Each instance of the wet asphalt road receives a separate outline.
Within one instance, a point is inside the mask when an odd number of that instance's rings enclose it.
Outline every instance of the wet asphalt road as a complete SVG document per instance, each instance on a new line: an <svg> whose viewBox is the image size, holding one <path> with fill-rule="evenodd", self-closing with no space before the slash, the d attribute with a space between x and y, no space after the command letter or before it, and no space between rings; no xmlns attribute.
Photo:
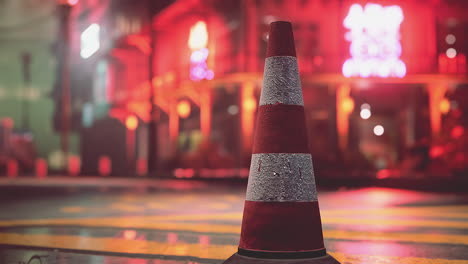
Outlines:
<svg viewBox="0 0 468 264"><path fill-rule="evenodd" d="M58 179L36 181L0 180L0 264L97 263L156 264L201 263L220 263L237 250L245 190L245 182L216 182L88 179ZM398 189L372 188L345 189L336 190L319 190L319 196L326 248L329 252L344 264L391 263L442 263L455 264L468 263L468 194L423 192Z"/></svg>

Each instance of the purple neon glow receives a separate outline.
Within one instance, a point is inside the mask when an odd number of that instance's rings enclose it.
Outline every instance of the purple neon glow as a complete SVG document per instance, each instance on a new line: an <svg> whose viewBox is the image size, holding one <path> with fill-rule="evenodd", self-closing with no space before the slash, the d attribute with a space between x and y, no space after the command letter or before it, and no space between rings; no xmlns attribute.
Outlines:
<svg viewBox="0 0 468 264"><path fill-rule="evenodd" d="M206 48L201 48L203 49L196 50L192 52L190 59L190 79L194 81L199 81L204 79L208 80L212 80L214 77L214 72L208 68L208 67L206 62L209 54L209 50Z"/></svg>
<svg viewBox="0 0 468 264"><path fill-rule="evenodd" d="M406 65L400 58L402 50L399 31L400 25L404 19L402 9L396 5L384 7L378 4L367 3L364 8L359 4L353 4L343 22L344 27L350 30L345 35L345 39L350 42L350 52L351 58L347 59L342 67L342 72L345 77L357 76L366 78L371 76L384 77L404 77L406 74Z"/></svg>

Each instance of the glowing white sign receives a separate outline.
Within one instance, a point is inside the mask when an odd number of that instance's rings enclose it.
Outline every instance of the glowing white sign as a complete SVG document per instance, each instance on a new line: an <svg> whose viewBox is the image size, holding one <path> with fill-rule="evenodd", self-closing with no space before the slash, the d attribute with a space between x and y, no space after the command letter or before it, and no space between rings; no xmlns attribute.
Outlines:
<svg viewBox="0 0 468 264"><path fill-rule="evenodd" d="M350 52L351 58L347 59L343 65L342 70L343 75L347 77L355 76L364 77L376 76L379 77L404 77L406 73L406 65L400 58L402 48L401 48L399 31L400 25L404 19L402 9L396 5L384 7L378 4L368 3L364 8L358 4L353 4L343 22L344 27L350 30L345 35L345 39L350 42Z"/></svg>
<svg viewBox="0 0 468 264"><path fill-rule="evenodd" d="M80 52L80 56L85 59L88 58L94 54L100 47L100 26L97 24L92 24L82 32L80 40L81 51Z"/></svg>

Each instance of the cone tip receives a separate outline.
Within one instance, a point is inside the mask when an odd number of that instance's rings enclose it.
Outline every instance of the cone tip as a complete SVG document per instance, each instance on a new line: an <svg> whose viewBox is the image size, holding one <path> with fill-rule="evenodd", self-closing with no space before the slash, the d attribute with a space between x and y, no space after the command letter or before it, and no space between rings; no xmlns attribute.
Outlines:
<svg viewBox="0 0 468 264"><path fill-rule="evenodd" d="M296 53L292 28L292 24L287 21L275 21L270 24L270 29L268 41L267 57L278 56L292 56L296 57Z"/></svg>

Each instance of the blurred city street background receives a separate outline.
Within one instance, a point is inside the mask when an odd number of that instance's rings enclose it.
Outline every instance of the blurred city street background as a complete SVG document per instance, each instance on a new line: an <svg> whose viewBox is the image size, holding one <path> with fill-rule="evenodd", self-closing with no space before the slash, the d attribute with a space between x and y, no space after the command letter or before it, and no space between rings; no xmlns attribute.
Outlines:
<svg viewBox="0 0 468 264"><path fill-rule="evenodd" d="M312 155L327 248L341 263L442 263L455 264L468 263L468 79L468 1L461 0L163 0L0 0L0 263L28 264L59 263L152 263L165 264L188 263L220 263L237 249L244 197L249 170L270 22L280 20L292 21L303 94L309 146Z"/></svg>

